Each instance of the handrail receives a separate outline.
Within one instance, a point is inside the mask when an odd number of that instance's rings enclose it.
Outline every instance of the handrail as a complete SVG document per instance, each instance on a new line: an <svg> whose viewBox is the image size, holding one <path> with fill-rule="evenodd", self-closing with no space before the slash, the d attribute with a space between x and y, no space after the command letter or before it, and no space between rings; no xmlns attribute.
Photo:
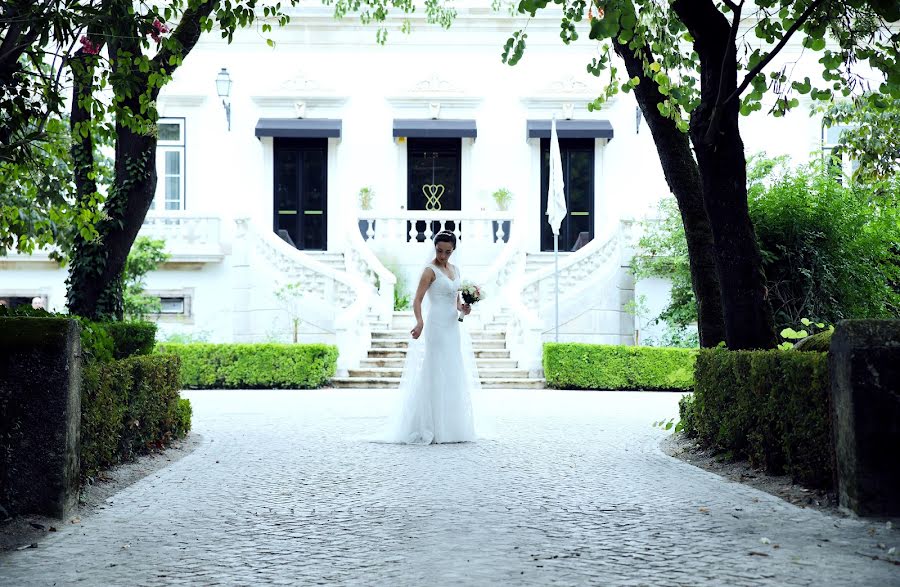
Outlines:
<svg viewBox="0 0 900 587"><path fill-rule="evenodd" d="M362 278L365 270L375 275L378 283L378 297L380 301L378 311L379 319L389 321L394 305L394 290L397 280L396 276L384 266L363 239L358 228L357 215L348 215L346 226L345 255L345 266L349 273L355 273Z"/></svg>

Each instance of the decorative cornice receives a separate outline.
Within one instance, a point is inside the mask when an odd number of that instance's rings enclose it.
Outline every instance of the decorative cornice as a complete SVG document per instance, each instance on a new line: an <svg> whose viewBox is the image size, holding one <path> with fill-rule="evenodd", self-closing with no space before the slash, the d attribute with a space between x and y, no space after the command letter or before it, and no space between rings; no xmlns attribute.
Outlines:
<svg viewBox="0 0 900 587"><path fill-rule="evenodd" d="M291 109L300 117L307 117L306 108L320 108L339 107L343 105L349 100L349 96L337 94L334 89L322 85L318 80L311 78L302 70L296 70L293 74L272 86L263 94L251 96L253 102L262 107Z"/></svg>
<svg viewBox="0 0 900 587"><path fill-rule="evenodd" d="M560 109L564 111L584 108L588 103L592 102L600 95L599 91L592 91L589 85L579 80L574 76L569 76L552 82L538 89L529 95L523 96L520 100L526 107L533 108ZM616 98L612 98L606 102L611 104Z"/></svg>
<svg viewBox="0 0 900 587"><path fill-rule="evenodd" d="M396 107L405 108L429 106L433 104L438 104L442 107L458 107L463 108L476 106L482 101L484 97L474 95L461 88L451 81L443 78L436 72L430 76L415 82L404 94L386 97L387 102Z"/></svg>

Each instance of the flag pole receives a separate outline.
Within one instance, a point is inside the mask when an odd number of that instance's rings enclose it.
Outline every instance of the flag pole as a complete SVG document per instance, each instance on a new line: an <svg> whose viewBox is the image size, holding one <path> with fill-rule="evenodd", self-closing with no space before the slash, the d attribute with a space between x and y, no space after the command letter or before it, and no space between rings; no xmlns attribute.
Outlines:
<svg viewBox="0 0 900 587"><path fill-rule="evenodd" d="M559 343L559 283L558 260L558 234L554 234L554 264L555 272L554 270L555 282L555 342Z"/></svg>

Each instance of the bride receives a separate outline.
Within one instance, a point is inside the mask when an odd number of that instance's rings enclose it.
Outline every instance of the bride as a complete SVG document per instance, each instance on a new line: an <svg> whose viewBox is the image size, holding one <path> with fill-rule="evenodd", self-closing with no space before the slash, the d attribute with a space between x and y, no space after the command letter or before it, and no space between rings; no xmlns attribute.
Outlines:
<svg viewBox="0 0 900 587"><path fill-rule="evenodd" d="M416 323L413 329L400 386L401 404L393 416L384 435L384 441L393 443L422 444L450 443L471 441L476 438L476 426L473 414L471 392L480 388L480 384L471 341L457 319L458 311L468 315L471 310L470 305L463 303L458 292L461 280L459 269L448 262L456 247L456 237L451 231L441 231L434 238L435 253L433 259L423 269L413 304ZM428 314L423 321L423 300L426 304Z"/></svg>

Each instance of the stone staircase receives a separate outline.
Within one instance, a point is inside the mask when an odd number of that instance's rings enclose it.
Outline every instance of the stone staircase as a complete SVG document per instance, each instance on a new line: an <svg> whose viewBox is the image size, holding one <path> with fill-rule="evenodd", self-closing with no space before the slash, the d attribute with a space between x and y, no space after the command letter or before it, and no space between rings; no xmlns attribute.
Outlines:
<svg viewBox="0 0 900 587"><path fill-rule="evenodd" d="M395 312L391 324L372 322L372 343L367 356L358 368L349 370L348 377L337 377L332 379L332 385L337 388L398 388L410 338L409 329L414 323L412 312ZM502 320L498 320L482 329L470 330L474 350L482 386L486 388L503 389L544 388L544 379L530 378L527 370L519 369L516 361L510 358L510 353L505 347L505 333L502 329Z"/></svg>
<svg viewBox="0 0 900 587"><path fill-rule="evenodd" d="M538 253L526 253L526 265L525 269L526 273L531 273L554 265L554 252L542 252ZM572 254L564 251L559 251L559 262L562 263L566 256Z"/></svg>
<svg viewBox="0 0 900 587"><path fill-rule="evenodd" d="M304 251L309 257L324 264L337 271L344 271L345 268L344 254L339 252L313 251Z"/></svg>

